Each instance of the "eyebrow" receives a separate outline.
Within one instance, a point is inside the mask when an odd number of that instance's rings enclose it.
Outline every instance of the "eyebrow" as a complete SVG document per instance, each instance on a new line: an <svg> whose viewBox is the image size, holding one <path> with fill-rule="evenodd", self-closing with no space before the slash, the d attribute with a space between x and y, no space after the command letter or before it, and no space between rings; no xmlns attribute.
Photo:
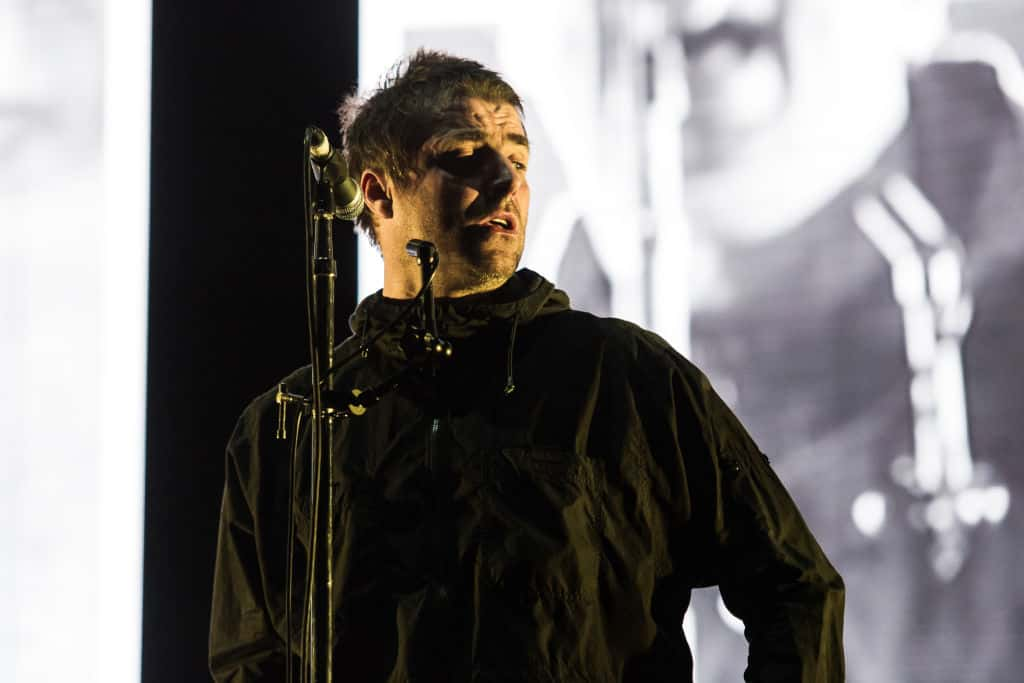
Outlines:
<svg viewBox="0 0 1024 683"><path fill-rule="evenodd" d="M514 144L524 147L528 150L530 149L530 144L528 139L526 135L517 133L509 133L504 136Z"/></svg>
<svg viewBox="0 0 1024 683"><path fill-rule="evenodd" d="M483 131L474 127L468 127L450 130L437 136L436 142L455 141L486 142L487 138ZM527 136L520 133L511 132L505 134L504 138L513 144L525 148L528 152L530 149L530 144Z"/></svg>

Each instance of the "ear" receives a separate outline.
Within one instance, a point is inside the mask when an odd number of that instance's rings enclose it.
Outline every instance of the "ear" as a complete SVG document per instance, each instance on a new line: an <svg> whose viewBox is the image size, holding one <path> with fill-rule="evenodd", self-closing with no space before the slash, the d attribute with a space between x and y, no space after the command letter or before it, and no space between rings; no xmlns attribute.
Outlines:
<svg viewBox="0 0 1024 683"><path fill-rule="evenodd" d="M384 174L369 170L364 170L361 176L360 185L364 199L366 208L377 218L389 219L393 217L393 213L390 184Z"/></svg>

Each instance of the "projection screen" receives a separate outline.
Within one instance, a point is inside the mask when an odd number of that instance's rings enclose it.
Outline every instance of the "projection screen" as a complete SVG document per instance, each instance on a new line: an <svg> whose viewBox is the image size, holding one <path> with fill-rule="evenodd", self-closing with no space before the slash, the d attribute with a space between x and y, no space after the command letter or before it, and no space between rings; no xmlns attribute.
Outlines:
<svg viewBox="0 0 1024 683"><path fill-rule="evenodd" d="M503 73L525 99L525 123L531 138L531 221L522 265L541 272L569 293L575 307L631 320L656 330L701 367L757 440L847 582L846 648L850 681L1008 681L1024 666L1024 573L1019 571L1024 537L1021 388L1024 384L1024 230L1024 70L1024 7L1008 0L640 0L525 1L500 11L483 2L375 0L360 3L360 79L365 91L401 56L423 46L475 58ZM712 589L696 592L687 629L694 648L698 681L741 680L747 649L739 625ZM363 243L359 265L362 296L381 287L380 258Z"/></svg>

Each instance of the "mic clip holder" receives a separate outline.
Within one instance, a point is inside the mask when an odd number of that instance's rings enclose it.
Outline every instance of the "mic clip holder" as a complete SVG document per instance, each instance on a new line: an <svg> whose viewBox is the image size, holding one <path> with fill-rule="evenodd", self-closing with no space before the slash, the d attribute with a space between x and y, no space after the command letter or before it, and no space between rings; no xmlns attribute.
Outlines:
<svg viewBox="0 0 1024 683"><path fill-rule="evenodd" d="M436 310L431 281L438 264L438 254L435 246L430 242L413 239L406 244L406 253L416 258L421 270L422 290L420 296L419 325L411 325L400 342L410 363L405 368L380 384L365 390L353 388L349 394L327 388L322 389L321 398L325 417L344 418L363 415L367 408L380 401L383 396L395 390L409 374L429 364L435 367L438 362L452 358L453 348L451 342L441 337L437 329ZM289 406L298 406L303 413L309 415L314 413L313 402L310 396L289 392L285 383L280 383L274 399L278 407L276 438L282 440L287 438L287 414ZM317 208L323 206L318 197Z"/></svg>
<svg viewBox="0 0 1024 683"><path fill-rule="evenodd" d="M405 373L403 372L376 386L366 390L355 388L347 395L343 392L334 390L322 390L322 402L325 415L336 419L364 415L368 407L380 401L383 396L397 388ZM311 415L314 411L312 399L308 396L289 392L285 383L279 383L274 402L278 405L276 439L287 440L287 418L289 406L296 406L306 415Z"/></svg>
<svg viewBox="0 0 1024 683"><path fill-rule="evenodd" d="M419 312L419 321L417 325L410 325L401 343L409 361L415 365L432 364L449 359L454 354L451 342L440 336L437 326L436 309L432 286L432 279L438 265L438 253L436 247L430 242L414 239L407 242L406 251L408 255L415 257L421 271L422 289Z"/></svg>
<svg viewBox="0 0 1024 683"><path fill-rule="evenodd" d="M336 217L337 209L337 204L333 187L323 172L318 172L318 167L316 162L310 162L314 169L314 175L317 181L313 209L313 218L323 221L332 221Z"/></svg>

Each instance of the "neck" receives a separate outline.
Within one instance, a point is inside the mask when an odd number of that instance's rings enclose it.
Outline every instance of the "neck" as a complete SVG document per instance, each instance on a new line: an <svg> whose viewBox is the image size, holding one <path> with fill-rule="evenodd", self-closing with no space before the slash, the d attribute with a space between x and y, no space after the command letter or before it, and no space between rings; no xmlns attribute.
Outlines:
<svg viewBox="0 0 1024 683"><path fill-rule="evenodd" d="M432 285L435 298L458 298L492 291L499 288L507 282L511 276L491 274L475 278L449 278L442 270L435 274ZM406 270L398 273L389 273L386 268L383 289L383 296L393 299L412 299L418 294L422 286L420 274L418 268L411 271Z"/></svg>

